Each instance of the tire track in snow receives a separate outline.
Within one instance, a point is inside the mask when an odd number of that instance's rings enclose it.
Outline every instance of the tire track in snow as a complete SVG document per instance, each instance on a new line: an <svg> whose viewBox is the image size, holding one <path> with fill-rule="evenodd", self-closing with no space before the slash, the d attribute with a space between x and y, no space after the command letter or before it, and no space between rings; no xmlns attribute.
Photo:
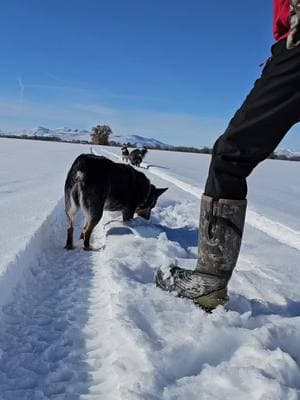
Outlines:
<svg viewBox="0 0 300 400"><path fill-rule="evenodd" d="M283 244L300 251L300 231L291 228L279 222L274 221L248 208L246 219L246 223L259 230ZM193 185L188 184L183 181L168 174L156 167L149 166L145 161L143 164L151 174L155 175L173 184L179 188L187 192L200 199L203 192L203 190ZM110 151L101 149L102 152L121 160L121 157ZM94 154L98 153L92 150Z"/></svg>
<svg viewBox="0 0 300 400"><path fill-rule="evenodd" d="M113 330L118 331L111 306L115 292L108 278L104 276L98 276L101 265L101 253L90 253L79 249L69 252L63 249L66 231L64 210L62 200L28 245L30 252L20 254L18 262L29 263L9 302L3 306L0 312L0 400L39 400L54 399L58 400L101 399L121 399L117 375L111 362L112 354L116 354L119 343L119 336L114 340Z"/></svg>
<svg viewBox="0 0 300 400"><path fill-rule="evenodd" d="M41 228L28 245L29 253L21 253L18 257L20 263L29 264L11 297L11 301L2 308L0 317L1 321L0 330L0 400L43 400L51 398L60 399L77 399L88 392L91 379L90 366L85 356L86 340L87 333L85 329L88 319L89 298L93 276L92 266L90 255L77 251L72 254L63 249L65 231L63 203L61 201L52 214L47 219ZM28 258L28 254L33 254L36 256Z"/></svg>
<svg viewBox="0 0 300 400"><path fill-rule="evenodd" d="M108 251L86 252L77 247L74 251L63 250L66 230L63 204L61 200L54 211L47 219L28 245L28 251L19 255L18 262L28 265L7 303L0 311L0 400L7 400L79 400L88 399L119 400L128 396L131 390L131 399L140 399L139 395L134 396L134 391L153 391L152 366L148 361L143 348L135 342L135 337L131 334L132 325L126 312L120 318L122 292L132 292L132 288L122 282L129 271L125 268L115 276L121 260ZM95 230L93 239L99 244L105 239L102 223ZM149 383L140 388L137 370L149 377ZM120 237L116 236L116 247L120 249ZM136 258L135 263L140 267L140 258ZM101 221L105 224L109 215Z"/></svg>

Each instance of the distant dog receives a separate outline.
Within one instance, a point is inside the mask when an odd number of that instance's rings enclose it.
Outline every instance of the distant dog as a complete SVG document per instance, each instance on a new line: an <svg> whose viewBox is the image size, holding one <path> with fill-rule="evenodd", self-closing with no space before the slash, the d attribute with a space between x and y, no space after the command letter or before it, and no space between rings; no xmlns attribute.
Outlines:
<svg viewBox="0 0 300 400"><path fill-rule="evenodd" d="M128 149L126 145L123 145L122 149L121 147L122 155L122 161L128 163L129 161L129 153Z"/></svg>
<svg viewBox="0 0 300 400"><path fill-rule="evenodd" d="M144 174L136 170L131 166L120 163L115 163L107 158L88 154L81 154L74 162L67 176L65 184L65 209L68 221L66 249L74 249L73 238L74 223L77 212L81 207L85 215L85 221L82 232L81 237L84 241L84 250L90 250L90 238L93 230L100 220L103 214L103 210L115 211L120 210L123 215L123 221L127 221L133 218L135 213L140 216L146 219L150 218L152 208L156 205L158 197L165 192L167 188L159 189L154 186Z"/></svg>
<svg viewBox="0 0 300 400"><path fill-rule="evenodd" d="M131 165L139 167L143 160L145 156L148 151L146 147L144 145L142 149L136 149L130 152L129 157L129 158Z"/></svg>

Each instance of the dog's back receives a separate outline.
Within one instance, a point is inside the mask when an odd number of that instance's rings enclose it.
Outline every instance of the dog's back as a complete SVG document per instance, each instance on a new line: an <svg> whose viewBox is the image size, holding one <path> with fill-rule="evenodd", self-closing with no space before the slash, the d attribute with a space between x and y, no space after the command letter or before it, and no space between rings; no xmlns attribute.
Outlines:
<svg viewBox="0 0 300 400"><path fill-rule="evenodd" d="M111 209L110 203L114 202L116 207L124 205L134 202L138 204L146 195L149 189L150 182L148 178L143 174L130 166L120 163L116 163L104 157L87 154L81 154L74 162L69 172L66 180L65 189L67 196L72 194L75 204L84 208L84 204L82 204L82 191L91 195L96 193L100 202L104 198L107 203L106 209Z"/></svg>
<svg viewBox="0 0 300 400"><path fill-rule="evenodd" d="M129 155L129 159L132 165L139 167L142 162L143 158L143 154L140 149L136 149L132 151L131 151Z"/></svg>
<svg viewBox="0 0 300 400"><path fill-rule="evenodd" d="M65 207L67 216L69 221L68 236L66 248L73 248L73 227L76 214L79 208L83 209L86 217L86 222L83 231L83 235L85 242L85 247L88 248L90 235L94 227L98 223L102 216L104 208L111 211L122 210L124 220L133 218L134 213L137 207L145 201L150 190L151 185L149 179L143 174L130 166L119 163L115 163L107 158L88 154L81 154L73 163L66 179L65 186Z"/></svg>
<svg viewBox="0 0 300 400"><path fill-rule="evenodd" d="M80 196L83 188L87 188L93 185L93 181L94 182L99 179L105 189L105 183L106 179L105 168L106 164L111 161L103 157L97 156L90 154L82 154L76 158L71 167L68 173L65 184L65 201L66 209L83 206L80 202L82 200ZM102 164L100 169L99 166L99 162Z"/></svg>

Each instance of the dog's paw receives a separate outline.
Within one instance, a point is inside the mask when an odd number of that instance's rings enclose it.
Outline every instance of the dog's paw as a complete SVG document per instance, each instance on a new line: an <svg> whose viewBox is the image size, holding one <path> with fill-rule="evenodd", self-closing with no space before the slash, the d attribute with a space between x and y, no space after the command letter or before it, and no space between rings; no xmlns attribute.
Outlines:
<svg viewBox="0 0 300 400"><path fill-rule="evenodd" d="M105 245L102 246L98 248L95 248L91 246L87 247L83 247L83 250L86 251L99 252L104 250L105 249Z"/></svg>
<svg viewBox="0 0 300 400"><path fill-rule="evenodd" d="M93 250L92 246L84 246L83 249L85 251L93 251Z"/></svg>
<svg viewBox="0 0 300 400"><path fill-rule="evenodd" d="M69 250L74 250L75 248L75 247L72 243L71 245L67 244L64 246L64 249Z"/></svg>

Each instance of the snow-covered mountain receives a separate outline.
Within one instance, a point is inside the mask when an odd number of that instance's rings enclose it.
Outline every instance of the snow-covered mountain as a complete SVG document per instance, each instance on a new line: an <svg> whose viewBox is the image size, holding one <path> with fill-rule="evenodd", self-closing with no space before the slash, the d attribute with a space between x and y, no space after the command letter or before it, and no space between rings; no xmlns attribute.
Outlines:
<svg viewBox="0 0 300 400"><path fill-rule="evenodd" d="M90 132L88 130L80 129L76 129L65 127L61 127L53 129L41 126L31 129L25 129L15 132L8 132L18 135L36 136L51 137L57 137L63 140L69 141L76 140L89 140L90 136Z"/></svg>
<svg viewBox="0 0 300 400"><path fill-rule="evenodd" d="M295 151L288 149L278 149L275 153L277 156L289 158L298 157L300 157L300 152Z"/></svg>
<svg viewBox="0 0 300 400"><path fill-rule="evenodd" d="M90 131L83 129L72 128L66 127L61 127L53 129L41 126L31 129L26 129L15 131L5 132L0 129L0 134L9 134L21 136L21 135L34 136L53 137L57 137L65 141L81 140L88 141L90 140ZM129 143L136 147L148 146L153 147L158 147L162 149L168 149L174 147L174 146L164 143L156 139L152 138L147 138L142 136L136 135L125 135L111 134L110 140L121 144L125 143Z"/></svg>
<svg viewBox="0 0 300 400"><path fill-rule="evenodd" d="M148 138L137 135L119 135L113 134L110 138L111 141L114 141L122 144L125 143L129 143L135 147L149 146L152 147L159 147L162 149L169 149L175 147L172 145L170 145L153 138Z"/></svg>

